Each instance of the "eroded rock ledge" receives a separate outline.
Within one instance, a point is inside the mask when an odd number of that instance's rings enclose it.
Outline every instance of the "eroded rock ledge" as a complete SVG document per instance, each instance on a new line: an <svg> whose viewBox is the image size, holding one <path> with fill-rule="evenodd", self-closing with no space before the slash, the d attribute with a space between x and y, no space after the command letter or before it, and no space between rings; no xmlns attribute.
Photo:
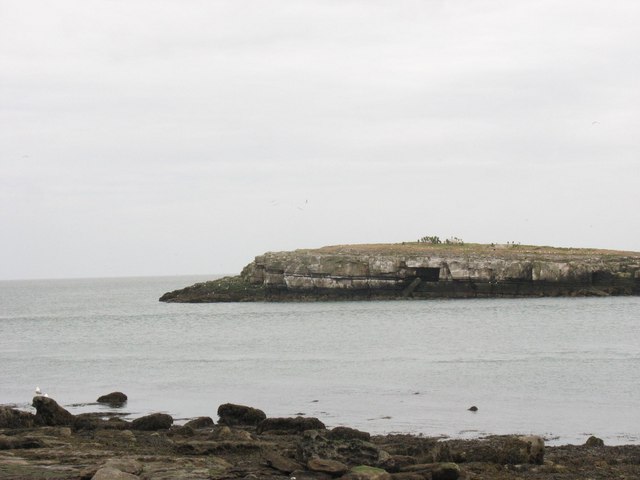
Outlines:
<svg viewBox="0 0 640 480"><path fill-rule="evenodd" d="M569 249L537 246L468 244L460 245L436 245L405 243L397 244L331 246L318 249L283 252L269 252L259 256L242 270L240 275L202 283L164 294L159 301L196 303L203 302L351 300L421 298L441 298L640 295L640 252L629 252L589 249Z"/></svg>

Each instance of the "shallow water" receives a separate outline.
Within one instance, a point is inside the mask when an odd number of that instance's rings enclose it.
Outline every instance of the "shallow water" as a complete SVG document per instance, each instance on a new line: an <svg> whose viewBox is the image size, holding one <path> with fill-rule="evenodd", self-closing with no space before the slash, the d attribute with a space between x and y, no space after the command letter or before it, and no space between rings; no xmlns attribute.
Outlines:
<svg viewBox="0 0 640 480"><path fill-rule="evenodd" d="M100 395L118 389L130 396L125 410L135 416L163 410L180 419L202 415L216 416L217 405L228 401L260 407L270 416L286 416L302 413L321 418L329 427L344 424L376 433L396 431L471 438L488 433L532 433L544 435L553 443L582 443L593 433L609 444L640 443L640 415L637 403L640 393L640 297L452 300L370 302L203 304L162 304L156 300L164 292L205 279L196 277L147 278L19 281L0 282L0 402L27 407L36 385L75 413L102 408L90 404ZM466 410L473 404L480 408L475 414Z"/></svg>

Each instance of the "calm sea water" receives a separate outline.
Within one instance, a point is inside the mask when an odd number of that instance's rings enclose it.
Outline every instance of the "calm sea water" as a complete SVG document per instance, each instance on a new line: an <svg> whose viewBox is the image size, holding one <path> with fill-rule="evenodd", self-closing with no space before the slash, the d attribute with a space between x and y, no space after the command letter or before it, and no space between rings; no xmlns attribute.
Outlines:
<svg viewBox="0 0 640 480"><path fill-rule="evenodd" d="M264 409L268 416L315 415L329 426L348 425L375 433L406 432L471 438L491 433L534 433L546 436L552 444L582 443L593 433L609 444L640 443L640 298L506 299L278 304L164 304L156 301L162 293L205 279L197 277L0 281L0 403L28 408L36 385L75 413L100 410L100 406L90 405L98 396L118 389L130 396L125 410L133 417L160 410L181 419L207 414L215 419L218 405L231 401ZM472 404L480 409L475 414L467 410Z"/></svg>

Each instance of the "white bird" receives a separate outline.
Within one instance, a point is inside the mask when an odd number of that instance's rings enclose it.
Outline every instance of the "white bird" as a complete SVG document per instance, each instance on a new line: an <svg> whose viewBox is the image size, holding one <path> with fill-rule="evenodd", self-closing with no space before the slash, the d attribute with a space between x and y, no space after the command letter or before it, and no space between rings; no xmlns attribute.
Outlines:
<svg viewBox="0 0 640 480"><path fill-rule="evenodd" d="M47 398L49 397L49 396L46 392L43 396Z"/></svg>
<svg viewBox="0 0 640 480"><path fill-rule="evenodd" d="M35 389L35 394L37 395L41 395L41 391L39 387L37 386Z"/></svg>

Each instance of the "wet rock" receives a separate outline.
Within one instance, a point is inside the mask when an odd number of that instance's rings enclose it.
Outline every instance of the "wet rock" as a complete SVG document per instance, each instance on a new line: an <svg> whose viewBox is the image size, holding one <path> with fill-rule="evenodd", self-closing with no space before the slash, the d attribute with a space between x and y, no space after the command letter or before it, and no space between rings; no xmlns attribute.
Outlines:
<svg viewBox="0 0 640 480"><path fill-rule="evenodd" d="M152 431L169 429L173 423L173 419L170 415L161 413L156 413L138 418L132 421L131 427L133 430Z"/></svg>
<svg viewBox="0 0 640 480"><path fill-rule="evenodd" d="M28 412L21 411L8 407L0 406L0 428L32 428L36 423L36 419L34 415Z"/></svg>
<svg viewBox="0 0 640 480"><path fill-rule="evenodd" d="M360 465L375 466L383 459L388 458L388 454L382 451L371 443L356 439L344 440L336 440L330 439L324 436L324 432L312 430L304 432L297 445L296 457L298 461L305 463L314 458L320 458L334 460L344 463L350 466Z"/></svg>
<svg viewBox="0 0 640 480"><path fill-rule="evenodd" d="M356 439L366 441L370 441L371 435L367 432L361 431L356 429L347 427L340 426L332 429L327 433L327 437L331 439L337 440Z"/></svg>
<svg viewBox="0 0 640 480"><path fill-rule="evenodd" d="M228 403L219 406L217 413L219 417L219 423L231 426L239 425L250 426L257 426L262 421L266 419L266 414L261 410L246 406Z"/></svg>
<svg viewBox="0 0 640 480"><path fill-rule="evenodd" d="M604 447L605 445L603 440L595 436L590 436L587 440L584 445L588 447Z"/></svg>
<svg viewBox="0 0 640 480"><path fill-rule="evenodd" d="M184 424L185 427L189 427L195 430L203 428L212 428L215 424L212 418L207 416L203 417L198 417L191 420Z"/></svg>
<svg viewBox="0 0 640 480"><path fill-rule="evenodd" d="M98 470L92 478L91 480L137 480L140 478L137 476L129 473L123 472L114 468L107 467L103 467Z"/></svg>
<svg viewBox="0 0 640 480"><path fill-rule="evenodd" d="M35 420L38 424L50 426L68 426L72 425L74 418L72 414L62 407L52 398L41 396L37 396L33 398L32 404L36 409Z"/></svg>
<svg viewBox="0 0 640 480"><path fill-rule="evenodd" d="M302 433L306 430L321 430L326 428L324 424L318 419L314 417L302 417L297 417L273 418L268 418L260 422L257 429L257 433L261 434L265 432Z"/></svg>
<svg viewBox="0 0 640 480"><path fill-rule="evenodd" d="M316 458L311 458L307 463L307 468L312 471L316 472L325 473L335 477L341 476L348 471L348 466L338 461L333 460Z"/></svg>
<svg viewBox="0 0 640 480"><path fill-rule="evenodd" d="M128 396L121 392L111 392L111 393L101 396L97 400L98 403L102 403L107 404L111 406L118 407L123 405L127 402Z"/></svg>
<svg viewBox="0 0 640 480"><path fill-rule="evenodd" d="M294 471L303 469L302 465L294 460L274 452L266 452L263 456L265 463L272 468L277 470L288 474Z"/></svg>

